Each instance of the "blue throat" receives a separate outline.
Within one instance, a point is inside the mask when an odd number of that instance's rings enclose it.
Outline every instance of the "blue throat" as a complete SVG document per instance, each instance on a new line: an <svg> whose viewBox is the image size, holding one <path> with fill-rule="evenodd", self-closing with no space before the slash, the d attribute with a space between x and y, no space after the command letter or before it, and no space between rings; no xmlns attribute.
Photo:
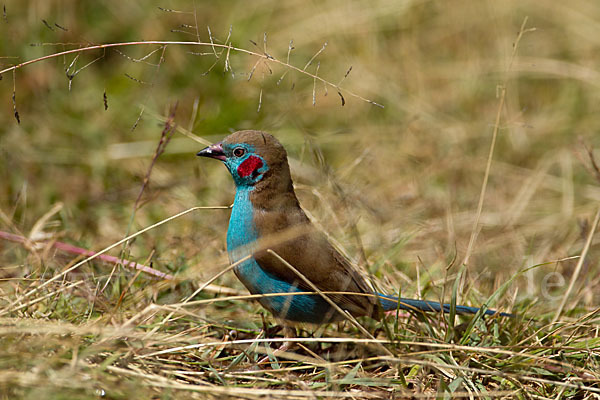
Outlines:
<svg viewBox="0 0 600 400"><path fill-rule="evenodd" d="M238 186L227 232L227 247L230 261L234 263L253 253L256 248L256 243L258 236L253 219L254 212L250 197L252 187ZM320 323L326 320L339 320L343 318L318 294L316 295L295 295L264 297L259 299L260 303L277 317L300 322ZM235 273L249 291L253 294L288 293L296 293L304 291L294 285L278 278L261 268L253 257L235 266Z"/></svg>

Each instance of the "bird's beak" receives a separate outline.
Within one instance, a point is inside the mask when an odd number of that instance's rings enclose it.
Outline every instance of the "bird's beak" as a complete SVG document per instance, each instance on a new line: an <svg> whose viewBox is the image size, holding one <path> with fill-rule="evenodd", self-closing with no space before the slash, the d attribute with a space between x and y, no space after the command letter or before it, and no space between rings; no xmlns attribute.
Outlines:
<svg viewBox="0 0 600 400"><path fill-rule="evenodd" d="M217 159L223 161L227 160L226 159L225 154L224 154L221 142L215 144L205 148L199 152L198 151L197 156L207 157Z"/></svg>

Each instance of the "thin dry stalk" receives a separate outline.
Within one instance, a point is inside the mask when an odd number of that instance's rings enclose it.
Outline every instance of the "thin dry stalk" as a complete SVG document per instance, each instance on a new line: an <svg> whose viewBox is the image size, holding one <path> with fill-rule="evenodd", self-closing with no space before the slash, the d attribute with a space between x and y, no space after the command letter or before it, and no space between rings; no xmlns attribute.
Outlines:
<svg viewBox="0 0 600 400"><path fill-rule="evenodd" d="M560 317L567 301L579 276L582 267L587 254L590 247L600 219L600 207L596 213L595 217L589 232L586 242L572 276L567 290L564 295L552 321L552 323L556 322Z"/></svg>
<svg viewBox="0 0 600 400"><path fill-rule="evenodd" d="M493 131L492 138L488 155L484 177L481 189L475 219L473 225L469 242L463 262L464 265L468 265L480 228L479 224L483 208L483 205L491 168L492 161L500 124L501 115L504 108L504 104L506 95L506 86L508 82L508 76L516 56L519 43L525 33L534 31L534 28L525 29L529 17L525 17L522 24L514 44L513 49L507 70L507 76L500 88L499 101Z"/></svg>
<svg viewBox="0 0 600 400"><path fill-rule="evenodd" d="M7 68L0 70L0 76L6 72L15 71L28 65L50 59L60 57L71 54L102 49L102 50L110 48L119 47L143 45L159 45L164 46L171 45L194 46L205 46L213 48L222 48L228 51L233 51L254 56L261 58L265 61L271 61L289 69L305 75L321 82L325 85L332 87L344 93L349 96L382 108L385 106L359 95L347 89L341 87L303 69L287 63L267 54L263 54L253 51L225 44L199 42L179 41L135 41L131 42L110 43L98 45L93 45L55 53L29 60ZM307 65L306 68L324 48L316 54ZM18 112L17 114L15 105L15 116L18 117Z"/></svg>

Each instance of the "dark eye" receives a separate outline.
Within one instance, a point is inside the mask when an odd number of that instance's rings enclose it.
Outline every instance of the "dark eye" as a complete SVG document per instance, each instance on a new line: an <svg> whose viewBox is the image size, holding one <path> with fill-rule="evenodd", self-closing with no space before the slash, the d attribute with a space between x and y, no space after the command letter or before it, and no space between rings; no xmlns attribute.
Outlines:
<svg viewBox="0 0 600 400"><path fill-rule="evenodd" d="M246 154L246 150L242 147L238 147L233 150L233 155L238 158L243 156Z"/></svg>

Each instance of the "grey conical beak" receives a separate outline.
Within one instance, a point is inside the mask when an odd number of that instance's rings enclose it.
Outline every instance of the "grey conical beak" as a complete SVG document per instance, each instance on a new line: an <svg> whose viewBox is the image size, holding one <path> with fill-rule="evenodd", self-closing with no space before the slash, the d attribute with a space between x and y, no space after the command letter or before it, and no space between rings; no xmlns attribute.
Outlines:
<svg viewBox="0 0 600 400"><path fill-rule="evenodd" d="M226 159L225 154L224 154L221 142L215 144L205 148L196 154L199 156L217 159L223 161L227 160Z"/></svg>

